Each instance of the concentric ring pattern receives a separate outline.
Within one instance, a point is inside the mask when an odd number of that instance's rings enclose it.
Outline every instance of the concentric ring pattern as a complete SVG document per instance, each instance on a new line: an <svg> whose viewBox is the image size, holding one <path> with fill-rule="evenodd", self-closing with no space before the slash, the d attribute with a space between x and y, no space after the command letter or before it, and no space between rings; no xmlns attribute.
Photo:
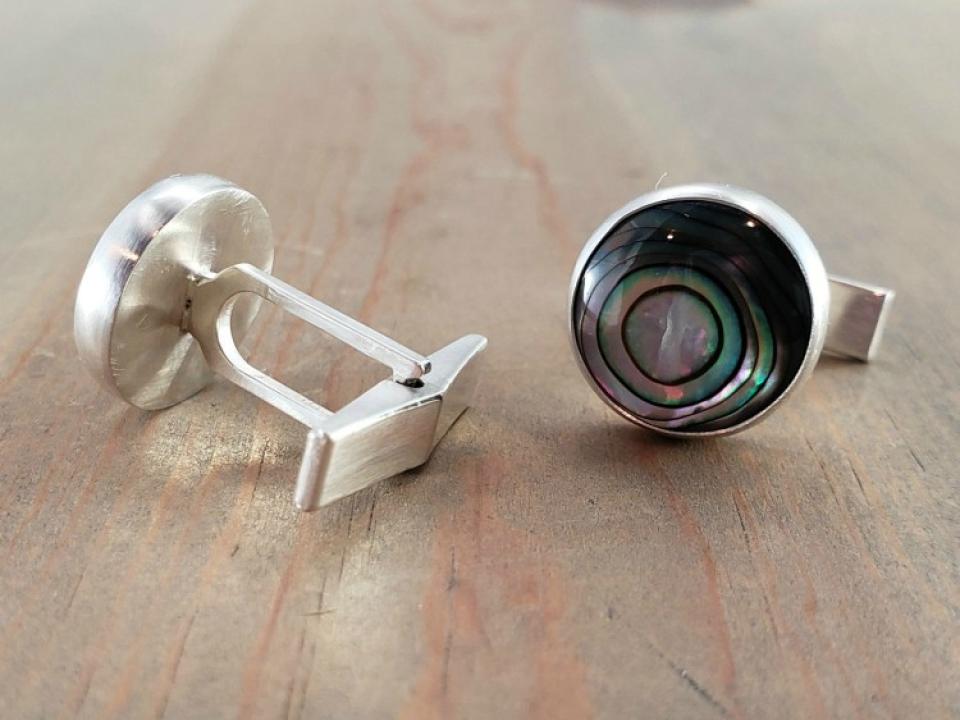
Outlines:
<svg viewBox="0 0 960 720"><path fill-rule="evenodd" d="M603 239L588 260L575 291L573 311L574 333L584 364L602 391L619 407L651 427L691 434L727 429L749 420L780 396L800 370L812 332L811 298L803 272L789 248L765 223L740 208L705 200L675 200L647 207L623 219Z"/></svg>

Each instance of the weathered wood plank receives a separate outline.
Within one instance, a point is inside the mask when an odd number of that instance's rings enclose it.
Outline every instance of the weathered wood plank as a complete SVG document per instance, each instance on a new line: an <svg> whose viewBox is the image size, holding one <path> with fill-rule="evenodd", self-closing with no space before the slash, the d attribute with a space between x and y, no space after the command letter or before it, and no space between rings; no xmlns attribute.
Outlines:
<svg viewBox="0 0 960 720"><path fill-rule="evenodd" d="M921 11L907 2L625 3L322 2L164 3L164 9L100 0L81 9L0 8L2 264L0 327L0 712L3 717L949 717L960 708L958 630L958 321L953 308L960 259L953 240L960 161L955 2L929 0ZM259 194L275 219L278 276L422 350L431 350L470 330L490 337L482 395L425 467L312 514L298 515L290 498L303 434L293 423L223 382L169 412L145 415L102 394L77 366L71 336L73 292L95 238L125 200L167 173L218 173ZM755 188L781 202L809 228L831 270L898 289L886 346L871 367L825 359L811 383L768 422L735 438L699 443L663 442L623 425L590 393L568 353L564 324L567 277L581 242L607 213L663 176L670 182L720 180ZM278 377L333 407L378 379L380 370L291 320L268 311L254 330L250 356Z"/></svg>

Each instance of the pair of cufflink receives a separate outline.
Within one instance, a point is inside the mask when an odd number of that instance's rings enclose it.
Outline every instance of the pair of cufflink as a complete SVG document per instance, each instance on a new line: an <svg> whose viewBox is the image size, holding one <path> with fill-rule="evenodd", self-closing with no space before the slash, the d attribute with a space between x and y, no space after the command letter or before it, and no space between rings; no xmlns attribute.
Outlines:
<svg viewBox="0 0 960 720"><path fill-rule="evenodd" d="M468 335L425 357L271 276L273 241L270 219L257 197L229 182L207 174L163 179L132 200L105 230L90 259L79 286L75 311L75 338L83 363L103 385L132 405L149 410L164 409L192 396L220 374L308 427L295 493L296 505L309 511L427 461L434 447L469 405L475 388L477 359L488 341L479 335ZM576 262L570 291L569 328L573 349L585 378L601 398L626 419L660 433L684 438L736 433L765 417L811 372L823 350L866 361L874 355L893 295L890 290L828 277L816 249L801 226L783 210L761 195L727 186L702 184L658 190L640 197L611 215L592 235ZM317 404L247 362L237 347L265 299L389 367L393 374L335 413Z"/></svg>

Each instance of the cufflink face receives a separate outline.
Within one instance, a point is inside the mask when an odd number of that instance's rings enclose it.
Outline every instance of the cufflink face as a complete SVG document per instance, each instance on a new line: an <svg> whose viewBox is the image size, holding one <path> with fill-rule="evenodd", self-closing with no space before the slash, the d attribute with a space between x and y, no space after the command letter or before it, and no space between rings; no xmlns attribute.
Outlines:
<svg viewBox="0 0 960 720"><path fill-rule="evenodd" d="M761 419L811 371L824 345L829 304L828 277L816 249L800 225L774 203L755 193L726 186L701 184L665 189L642 196L611 216L591 237L577 261L570 289L570 337L583 374L598 394L625 418L661 433L684 436L718 435L738 431Z"/></svg>

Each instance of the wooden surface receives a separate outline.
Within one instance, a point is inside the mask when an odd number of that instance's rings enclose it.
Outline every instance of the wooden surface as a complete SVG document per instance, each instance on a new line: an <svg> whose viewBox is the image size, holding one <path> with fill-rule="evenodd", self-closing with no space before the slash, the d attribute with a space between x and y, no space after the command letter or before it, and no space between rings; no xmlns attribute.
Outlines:
<svg viewBox="0 0 960 720"><path fill-rule="evenodd" d="M94 0L69 4L5 2L0 15L0 718L934 718L960 715L958 445L960 98L956 0L759 0L755 2L547 1L491 3L363 0L130 3ZM430 351L469 331L490 337L484 383L476 403L423 468L310 515L296 513L291 494L303 439L300 427L224 382L171 410L146 415L104 394L78 367L72 339L72 296L88 255L105 224L138 191L169 173L200 171L222 174L259 195L272 213L279 244L276 274L420 350ZM788 208L811 231L831 271L894 287L899 292L883 349L873 366L825 360L812 380L767 422L743 435L711 442L664 442L623 424L587 389L568 350L564 324L568 271L584 238L614 207L653 187L664 172L668 183L716 179L758 189ZM251 355L258 364L327 405L338 406L381 377L379 369L290 319L267 313L255 330Z"/></svg>

